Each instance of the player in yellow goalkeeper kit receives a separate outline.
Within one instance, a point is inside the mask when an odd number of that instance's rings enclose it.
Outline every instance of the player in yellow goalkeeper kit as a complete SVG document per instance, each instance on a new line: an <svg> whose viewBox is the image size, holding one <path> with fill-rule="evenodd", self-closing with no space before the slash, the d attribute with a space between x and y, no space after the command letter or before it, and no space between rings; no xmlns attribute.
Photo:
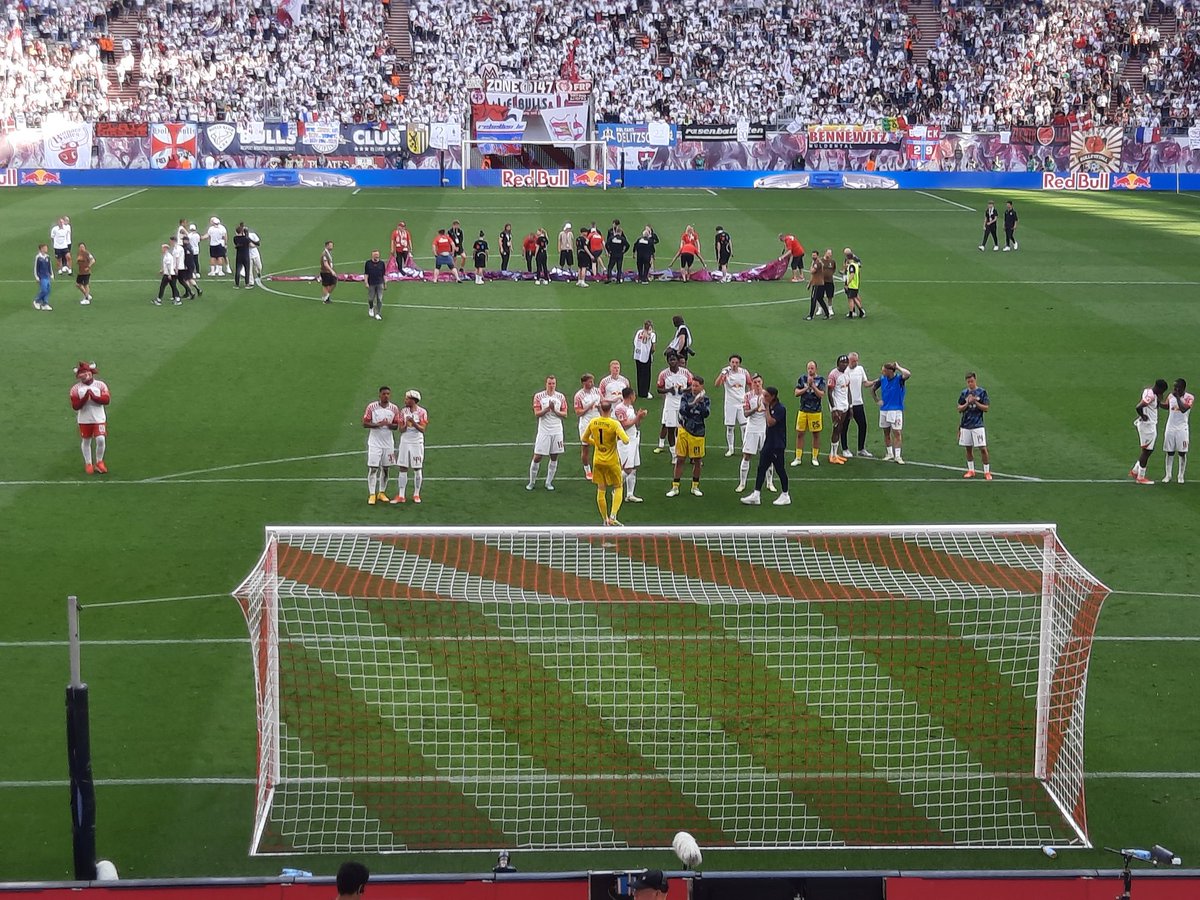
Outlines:
<svg viewBox="0 0 1200 900"><path fill-rule="evenodd" d="M612 403L603 399L600 404L600 414L590 421L583 435L584 442L594 447L593 458L592 480L597 490L597 504L604 525L621 525L616 517L623 500L623 475L617 451L617 441L628 443L629 437L621 425L612 416ZM607 499L606 490L609 486L613 489L611 511Z"/></svg>

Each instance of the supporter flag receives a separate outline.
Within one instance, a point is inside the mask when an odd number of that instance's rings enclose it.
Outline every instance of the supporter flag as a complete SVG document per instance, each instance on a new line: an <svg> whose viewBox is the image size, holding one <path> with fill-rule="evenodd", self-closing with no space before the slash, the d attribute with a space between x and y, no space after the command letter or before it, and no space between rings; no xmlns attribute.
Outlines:
<svg viewBox="0 0 1200 900"><path fill-rule="evenodd" d="M906 159L922 162L930 161L934 158L942 137L941 127L936 125L918 125L909 128L905 142Z"/></svg>
<svg viewBox="0 0 1200 900"><path fill-rule="evenodd" d="M293 26L299 24L301 17L301 12L303 4L303 0L280 0L276 13L277 18L286 25Z"/></svg>
<svg viewBox="0 0 1200 900"><path fill-rule="evenodd" d="M194 123L151 123L149 131L150 137L151 169L180 168L185 161L193 168L196 164L198 137L198 126Z"/></svg>
<svg viewBox="0 0 1200 900"><path fill-rule="evenodd" d="M1161 133L1159 127L1138 127L1135 131L1135 141L1138 143L1157 143L1161 141Z"/></svg>
<svg viewBox="0 0 1200 900"><path fill-rule="evenodd" d="M539 112L554 145L562 147L571 147L586 139L587 131L588 105L580 103L571 105L544 108Z"/></svg>

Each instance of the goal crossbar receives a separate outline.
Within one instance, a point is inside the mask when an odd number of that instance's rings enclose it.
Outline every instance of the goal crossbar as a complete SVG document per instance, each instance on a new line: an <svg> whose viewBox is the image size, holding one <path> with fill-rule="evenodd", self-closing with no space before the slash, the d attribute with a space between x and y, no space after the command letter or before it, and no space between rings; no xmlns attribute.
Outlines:
<svg viewBox="0 0 1200 900"><path fill-rule="evenodd" d="M452 527L425 528L268 526L260 563L235 591L252 637L259 747L252 852L400 852L408 850L658 848L684 827L712 848L983 847L1089 846L1083 790L1083 713L1092 637L1107 588L1066 552L1052 524L670 528Z"/></svg>

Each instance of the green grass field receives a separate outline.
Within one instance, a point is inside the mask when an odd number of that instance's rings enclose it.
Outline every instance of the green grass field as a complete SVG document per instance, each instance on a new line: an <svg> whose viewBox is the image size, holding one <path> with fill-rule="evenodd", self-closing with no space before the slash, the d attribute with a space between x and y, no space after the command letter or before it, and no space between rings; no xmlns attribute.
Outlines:
<svg viewBox="0 0 1200 900"><path fill-rule="evenodd" d="M712 378L732 351L787 392L809 357L827 372L838 353L857 349L872 374L888 358L912 369L905 426L906 468L858 459L845 466L795 469L792 507L744 509L733 490L737 461L710 456L703 498L666 499L667 462L646 452L638 486L647 503L622 511L627 524L1057 522L1068 549L1116 593L1106 602L1093 655L1087 717L1088 826L1095 845L1165 844L1193 864L1200 847L1193 825L1200 803L1200 717L1188 704L1200 658L1196 541L1200 512L1196 483L1135 487L1126 475L1137 451L1131 411L1145 383L1184 376L1197 385L1199 200L1187 194L1016 195L1022 250L1008 254L976 251L986 194L975 192L520 192L25 189L0 192L3 392L0 398L0 675L7 687L0 729L0 879L63 878L71 873L62 691L67 679L65 596L83 600L84 676L90 684L101 854L116 860L124 877L272 873L285 863L331 872L334 858L249 859L255 747L252 666L232 589L258 560L265 524L593 524L595 493L566 454L555 494L523 491L534 427L528 400L552 371L569 396L581 371L603 372L613 356L627 362L632 334L647 315L665 332L672 314L686 313L699 351L692 368ZM807 293L793 284L571 286L403 284L389 288L382 323L367 319L362 285L342 284L327 307L312 284L274 283L269 290L234 291L230 280L206 281L204 298L179 308L153 308L159 247L181 216L202 221L249 222L261 235L267 272L314 273L323 240L336 240L339 268L353 272L402 217L424 251L434 230L458 217L469 235L512 221L516 234L585 221L653 222L667 248L688 221L706 236L720 223L734 235L736 269L776 256L779 230L795 231L808 248L853 246L862 258L866 321L805 322ZM381 384L420 388L431 417L422 507L366 506L361 412ZM705 863L716 868L1109 866L1116 860L1098 851L1070 852L1052 864L1036 852L748 852L712 854ZM33 312L32 256L55 218L65 213L97 258L91 307L79 307L71 278L55 281L52 313ZM68 393L76 360L95 359L112 390L107 478L85 477ZM988 425L996 481L963 482L954 405L968 367L993 396ZM670 853L518 854L522 870L672 863ZM380 872L490 869L492 854L429 854L375 860ZM1162 478L1162 453L1154 454L1149 475ZM883 449L871 412L870 449Z"/></svg>

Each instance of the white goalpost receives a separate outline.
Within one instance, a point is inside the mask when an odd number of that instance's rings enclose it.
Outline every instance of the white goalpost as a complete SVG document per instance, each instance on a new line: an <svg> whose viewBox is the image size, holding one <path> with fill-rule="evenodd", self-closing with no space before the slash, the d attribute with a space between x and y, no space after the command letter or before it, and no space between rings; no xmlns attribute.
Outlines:
<svg viewBox="0 0 1200 900"><path fill-rule="evenodd" d="M527 141L518 139L466 139L462 141L461 187L465 189L478 183L495 184L496 177L483 173L500 172L499 185L507 187L594 187L606 190L609 185L608 144L603 141L582 141L566 144Z"/></svg>
<svg viewBox="0 0 1200 900"><path fill-rule="evenodd" d="M662 848L683 828L711 848L980 848L1089 847L1084 798L1084 710L1091 643L1107 588L1069 555L1052 525L633 528L434 528L269 526L260 562L235 591L251 636L259 742L252 853L400 852L413 850Z"/></svg>

